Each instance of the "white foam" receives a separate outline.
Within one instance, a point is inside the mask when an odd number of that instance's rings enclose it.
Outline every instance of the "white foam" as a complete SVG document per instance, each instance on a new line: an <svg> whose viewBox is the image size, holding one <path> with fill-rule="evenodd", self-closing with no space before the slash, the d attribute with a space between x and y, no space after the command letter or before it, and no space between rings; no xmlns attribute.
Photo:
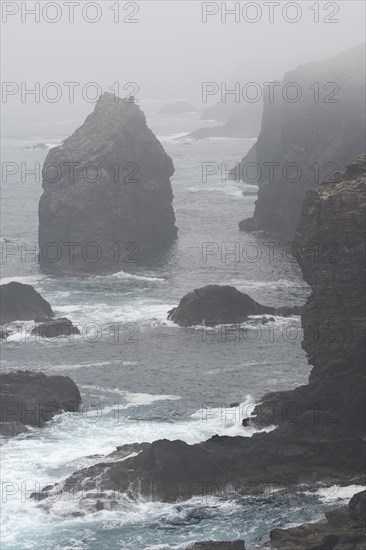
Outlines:
<svg viewBox="0 0 366 550"><path fill-rule="evenodd" d="M319 488L317 493L323 502L330 503L339 501L343 501L345 504L349 502L353 495L357 493L366 489L366 486L353 484L352 485L344 486L334 485L329 487Z"/></svg>

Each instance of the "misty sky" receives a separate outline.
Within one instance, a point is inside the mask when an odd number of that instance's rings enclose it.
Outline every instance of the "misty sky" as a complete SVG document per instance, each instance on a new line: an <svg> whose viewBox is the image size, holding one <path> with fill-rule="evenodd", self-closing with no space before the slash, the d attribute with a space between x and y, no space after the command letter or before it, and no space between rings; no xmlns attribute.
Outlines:
<svg viewBox="0 0 366 550"><path fill-rule="evenodd" d="M325 2L300 1L302 14L298 23L285 22L280 12L286 2L275 8L274 23L269 22L269 9L261 1L262 16L257 23L249 23L241 16L238 24L230 15L225 24L220 21L220 13L208 17L207 23L202 23L202 1L138 1L139 11L135 16L139 23L112 22L114 15L110 7L117 2L103 0L100 4L102 12L100 20L93 24L84 21L81 14L82 0L75 8L75 23L68 23L69 12L62 1L58 2L62 19L56 23L34 22L34 16L27 16L23 24L18 13L2 23L2 81L27 82L30 88L33 83L76 81L82 84L92 81L97 82L106 90L117 81L121 85L133 81L139 84L139 98L200 98L202 81L254 81L261 82L281 78L285 72L301 64L337 54L342 50L365 40L364 22L365 16L365 5L363 1L329 2L340 9L333 19L339 19L338 23L324 23L324 17L332 15L332 10L325 11ZM42 108L31 100L21 106L19 97L9 98L7 105L2 102L2 109L6 111L8 124L14 116L26 116ZM53 113L66 107L61 100L57 105L42 105L47 111L50 106ZM320 23L314 23L315 13L309 7L315 4L319 5ZM121 2L121 19L130 13L134 7L124 10L125 2ZM35 2L1 2L6 4L34 6ZM236 2L226 2L227 7L232 8ZM247 17L255 18L253 10ZM49 10L50 19L56 13ZM241 8L249 2L240 2ZM290 11L288 16L293 17L295 12ZM65 88L62 100L66 98Z"/></svg>

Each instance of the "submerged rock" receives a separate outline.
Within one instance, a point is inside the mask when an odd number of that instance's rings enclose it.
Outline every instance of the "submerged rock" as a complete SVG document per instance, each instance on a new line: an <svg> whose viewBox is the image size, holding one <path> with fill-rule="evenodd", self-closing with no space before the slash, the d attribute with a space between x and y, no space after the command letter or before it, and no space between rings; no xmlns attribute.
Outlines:
<svg viewBox="0 0 366 550"><path fill-rule="evenodd" d="M365 92L365 46L363 44L343 52L337 57L303 65L287 73L274 91L272 101L267 92L265 97L261 131L257 141L241 163L241 178L245 180L248 167L253 163L257 163L256 179L259 189L253 217L240 222L239 227L244 231L264 230L271 234L278 235L285 239L293 240L295 230L300 217L303 198L307 189L331 178L337 170L343 170L348 162L365 151L365 130L364 126L365 110L364 100Z"/></svg>
<svg viewBox="0 0 366 550"><path fill-rule="evenodd" d="M40 336L44 338L52 338L57 337L62 335L69 336L73 334L80 334L80 330L67 318L59 318L48 321L41 322L34 328L32 329L31 333Z"/></svg>
<svg viewBox="0 0 366 550"><path fill-rule="evenodd" d="M131 269L136 269L136 265L155 256L175 239L177 231L172 203L173 198L170 179L174 172L173 163L152 131L147 127L145 115L131 98L126 101L109 94L104 94L97 102L94 110L86 119L83 125L61 145L50 150L45 161L43 172L43 191L39 205L39 262L42 270L58 274L89 273L108 273Z"/></svg>
<svg viewBox="0 0 366 550"><path fill-rule="evenodd" d="M32 320L38 317L53 317L54 314L50 305L31 285L24 284L16 282L11 282L0 286L1 305L0 320L0 324L9 323L15 321Z"/></svg>
<svg viewBox="0 0 366 550"><path fill-rule="evenodd" d="M55 415L65 411L77 411L81 402L81 398L80 393L76 385L69 377L61 376L46 376L45 374L28 371L18 371L16 372L0 374L0 387L1 407L0 422L11 423L20 423L35 426L40 426Z"/></svg>
<svg viewBox="0 0 366 550"><path fill-rule="evenodd" d="M258 303L246 294L242 293L232 286L208 285L186 294L180 301L179 305L168 312L168 318L180 326L190 326L203 324L207 326L228 323L240 323L247 319L249 315L274 314L274 308L262 305Z"/></svg>

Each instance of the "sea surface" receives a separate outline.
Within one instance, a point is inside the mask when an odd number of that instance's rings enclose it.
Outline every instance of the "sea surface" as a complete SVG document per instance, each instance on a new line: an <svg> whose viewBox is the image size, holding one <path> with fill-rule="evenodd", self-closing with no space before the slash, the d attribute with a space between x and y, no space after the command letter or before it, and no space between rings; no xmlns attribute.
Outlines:
<svg viewBox="0 0 366 550"><path fill-rule="evenodd" d="M304 303L309 291L291 254L291 243L282 243L263 235L238 232L238 221L253 214L257 186L227 179L224 173L236 164L256 140L212 138L201 142L177 138L205 124L197 114L168 116L159 115L160 102L142 101L148 124L174 161L175 171L172 181L178 238L170 250L148 266L137 265L133 273L121 272L111 275L79 278L47 276L40 271L36 259L38 203L42 190L40 177L20 177L25 168L41 167L48 150L24 148L42 142L54 147L83 123L84 116L54 123L42 121L2 140L2 162L13 162L20 171L1 183L2 213L2 284L14 280L32 285L50 302L57 316L68 316L80 329L82 335L41 341L30 335L31 323L13 323L11 336L1 344L3 371L22 369L69 376L77 383L83 398L81 413L58 415L42 429L32 429L27 433L2 442L2 549L72 550L137 549L156 550L183 549L193 541L244 539L249 550L265 542L270 529L319 519L328 508L346 501L357 488L302 488L297 491L274 490L255 497L242 496L232 491L201 495L184 502L169 504L139 499L125 502L120 511L102 511L77 517L78 500L53 502L52 506L29 499L30 492L61 480L76 470L100 461L97 456L112 452L119 444L167 439L197 443L217 434L252 436L253 430L243 427L240 420L251 412L255 401L268 391L292 388L306 382L310 370L301 347L301 326L299 317L275 318L261 327L253 320L242 326L211 329L177 327L167 319L167 312L190 290L212 283L233 285L261 303L276 306ZM215 173L205 176L207 169Z"/></svg>

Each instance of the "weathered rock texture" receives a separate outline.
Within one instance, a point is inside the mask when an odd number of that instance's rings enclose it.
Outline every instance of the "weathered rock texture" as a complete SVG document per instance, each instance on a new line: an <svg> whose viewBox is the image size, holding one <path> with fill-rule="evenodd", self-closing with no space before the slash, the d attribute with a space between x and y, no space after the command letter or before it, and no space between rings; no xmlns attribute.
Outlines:
<svg viewBox="0 0 366 550"><path fill-rule="evenodd" d="M273 307L261 305L247 295L239 291L233 286L208 285L186 294L181 300L178 306L169 312L168 318L180 326L204 325L210 326L227 323L239 323L245 320L251 315L274 314L275 310Z"/></svg>
<svg viewBox="0 0 366 550"><path fill-rule="evenodd" d="M177 232L172 204L172 191L169 177L175 172L172 161L147 125L145 116L131 97L127 102L110 94L104 94L97 102L94 110L79 129L60 146L51 149L45 161L43 172L43 192L39 205L39 259L42 270L58 274L87 273L105 273L134 268L141 262L153 257L175 238Z"/></svg>
<svg viewBox="0 0 366 550"><path fill-rule="evenodd" d="M361 241L364 237L366 205L364 166L356 161L336 183L328 183L311 190L307 194L298 233L305 255L300 261L301 268L313 291L302 314L304 329L304 347L314 365L308 385L290 392L273 394L266 423L274 421L280 425L269 433L256 433L251 437L215 436L202 443L190 445L182 441L159 440L144 446L137 456L114 462L106 461L74 473L58 489L62 491L75 490L128 491L167 501L225 490L228 485L244 493L252 493L265 486L282 486L328 480L332 483L342 480L347 481L363 474L365 450L364 405L364 343L361 339L365 325L365 310L364 277ZM323 323L323 320L343 321L355 328L350 337L342 332L329 343L319 328L321 337L314 339L313 323ZM338 248L337 261L312 265L314 238L323 244L334 243ZM281 414L272 414L274 400Z"/></svg>
<svg viewBox="0 0 366 550"><path fill-rule="evenodd" d="M343 170L348 162L365 151L365 47L362 45L345 51L336 57L318 62L304 65L286 74L279 86L275 88L272 102L268 92L265 98L261 132L256 143L241 163L241 176L245 175L247 169L253 161L258 165L258 176L256 180L259 186L258 196L253 217L240 222L239 227L243 231L262 230L292 240L300 215L305 190L327 179L338 170ZM291 98L300 98L297 102L284 101L282 91ZM298 91L293 87L285 87L291 82L296 84ZM278 163L270 168L269 163ZM319 95L316 87L319 82Z"/></svg>
<svg viewBox="0 0 366 550"><path fill-rule="evenodd" d="M326 518L315 523L309 523L287 529L275 529L270 532L271 548L282 550L365 550L366 546L365 515L366 491L363 491L354 495L351 499L348 506L326 513Z"/></svg>
<svg viewBox="0 0 366 550"><path fill-rule="evenodd" d="M339 174L333 183L327 183L311 189L306 193L301 219L295 237L301 248L299 261L303 276L312 288L312 293L303 309L302 318L304 337L302 345L313 368L310 375L309 384L288 392L279 392L267 395L257 410L259 424L271 422L276 424L286 421L282 412L287 403L295 402L302 412L312 410L315 415L322 411L328 418L327 423L340 423L354 433L365 434L365 337L366 315L365 290L365 249L366 179L365 156L351 163L344 174ZM274 415L269 420L269 410Z"/></svg>
<svg viewBox="0 0 366 550"><path fill-rule="evenodd" d="M14 321L33 320L37 317L53 317L54 314L50 305L32 286L16 282L11 282L0 286L1 307L0 318L0 324L9 323Z"/></svg>
<svg viewBox="0 0 366 550"><path fill-rule="evenodd" d="M19 371L0 374L1 407L0 422L9 423L18 423L35 426L40 426L55 415L65 411L78 411L81 400L80 394L76 385L69 377L61 376L47 376L42 373L36 373L29 371ZM7 424L5 428L7 432L11 431ZM14 424L15 429L18 424Z"/></svg>

